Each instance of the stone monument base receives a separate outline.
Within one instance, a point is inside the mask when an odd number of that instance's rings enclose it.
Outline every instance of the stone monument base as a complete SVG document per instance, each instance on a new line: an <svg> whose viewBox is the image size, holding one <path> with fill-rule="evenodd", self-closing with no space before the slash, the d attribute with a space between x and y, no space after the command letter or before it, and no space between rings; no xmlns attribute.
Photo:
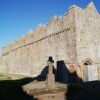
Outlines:
<svg viewBox="0 0 100 100"><path fill-rule="evenodd" d="M50 94L45 94L37 96L36 99L41 100L66 100L66 98L64 92L60 93L56 93Z"/></svg>

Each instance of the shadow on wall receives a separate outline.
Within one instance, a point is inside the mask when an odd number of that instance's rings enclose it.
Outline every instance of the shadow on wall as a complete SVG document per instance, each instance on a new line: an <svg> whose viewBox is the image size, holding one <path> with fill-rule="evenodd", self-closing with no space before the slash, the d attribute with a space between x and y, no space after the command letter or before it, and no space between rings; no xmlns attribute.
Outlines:
<svg viewBox="0 0 100 100"><path fill-rule="evenodd" d="M33 78L33 80L41 81L45 81L47 77L48 71L48 66L47 66L41 71L40 75L36 76L38 77ZM53 74L57 75L56 74L56 70L53 66ZM56 77L56 76L55 75L55 77Z"/></svg>
<svg viewBox="0 0 100 100"><path fill-rule="evenodd" d="M82 81L78 76L76 73L77 72L71 73L70 73L66 66L64 61L62 60L58 61L57 62L57 71L53 66L53 73L55 76L55 81L58 82L66 84L79 82L83 82ZM34 78L34 80L41 81L45 81L48 73L48 66L46 66L42 71L40 74L39 76L38 74L38 76Z"/></svg>
<svg viewBox="0 0 100 100"><path fill-rule="evenodd" d="M57 61L57 71L56 75L57 73L56 77L57 75L56 81L62 83L66 84L67 82L68 84L69 79L68 81L69 72L63 60L59 61Z"/></svg>
<svg viewBox="0 0 100 100"><path fill-rule="evenodd" d="M82 79L78 77L77 73L75 72L77 71L71 72L70 72L65 64L66 63L62 60L60 61L58 61L57 64L57 81L61 83L67 84L76 83L82 82Z"/></svg>

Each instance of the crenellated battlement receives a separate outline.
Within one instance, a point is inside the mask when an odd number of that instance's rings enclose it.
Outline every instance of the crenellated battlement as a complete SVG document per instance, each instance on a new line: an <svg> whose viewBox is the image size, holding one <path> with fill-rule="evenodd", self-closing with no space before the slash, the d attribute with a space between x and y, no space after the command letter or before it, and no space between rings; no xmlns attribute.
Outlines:
<svg viewBox="0 0 100 100"><path fill-rule="evenodd" d="M3 48L3 53L8 53L6 52L12 51L17 48L25 46L32 43L35 43L40 40L45 39L45 37L49 37L49 35L55 34L60 32L62 30L66 30L66 28L72 27L73 20L70 19L72 18L71 15L74 14L73 17L76 17L74 16L76 11L77 13L78 11L82 13L83 12L85 11L85 13L88 12L86 13L90 12L91 14L91 11L97 13L99 15L93 3L94 2L90 2L86 7L87 8L83 8L83 9L75 5L70 6L67 13L64 13L66 14L62 17L64 18L57 16L52 17L46 25L41 25L43 24L38 25L38 27L33 31L32 31L18 39L18 40L13 41L13 42L8 44L8 45Z"/></svg>
<svg viewBox="0 0 100 100"><path fill-rule="evenodd" d="M8 54L13 51L23 47L29 45L39 42L40 42L45 39L49 38L53 38L52 37L62 33L66 31L70 30L70 28L65 28L67 29L64 29L58 32L54 33L51 34L40 39L36 41L34 41L24 42L24 44L20 46L16 46L15 48L8 51L9 52L5 52L1 55L4 56ZM17 41L16 40L16 42L17 42Z"/></svg>

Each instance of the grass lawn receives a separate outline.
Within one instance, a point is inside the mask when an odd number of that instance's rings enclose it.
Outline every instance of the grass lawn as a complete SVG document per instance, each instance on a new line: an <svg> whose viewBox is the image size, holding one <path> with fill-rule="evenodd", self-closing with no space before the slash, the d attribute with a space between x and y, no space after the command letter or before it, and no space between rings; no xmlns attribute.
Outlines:
<svg viewBox="0 0 100 100"><path fill-rule="evenodd" d="M0 73L0 80L8 80L6 79L10 80L21 79L26 77L22 75L11 74L7 73L6 73Z"/></svg>

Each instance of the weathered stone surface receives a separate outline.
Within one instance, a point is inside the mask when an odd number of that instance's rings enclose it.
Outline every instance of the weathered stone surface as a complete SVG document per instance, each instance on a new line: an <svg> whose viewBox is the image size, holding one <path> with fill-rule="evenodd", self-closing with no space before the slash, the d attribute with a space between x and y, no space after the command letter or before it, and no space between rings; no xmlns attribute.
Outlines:
<svg viewBox="0 0 100 100"><path fill-rule="evenodd" d="M6 72L18 74L31 75L35 76L41 72L41 71L45 66L46 62L45 62L48 57L49 56L53 56L55 62L59 60L63 60L65 61L67 66L70 64L76 64L76 68L78 73L81 74L82 75L79 76L84 77L84 67L87 67L84 65L84 61L87 59L91 59L93 63L93 65L98 66L100 66L100 49L99 51L100 45L100 16L97 11L93 3L91 1L87 7L83 9L74 5L75 6L71 6L67 13L63 16L63 19L59 17L56 16L51 19L50 20L46 25L39 25L35 31L30 32L24 36L17 40L11 43L4 47L2 51L2 55L0 63L1 68L0 69L1 71ZM77 69L77 66L80 66L82 72L80 73L79 70L80 69Z"/></svg>

